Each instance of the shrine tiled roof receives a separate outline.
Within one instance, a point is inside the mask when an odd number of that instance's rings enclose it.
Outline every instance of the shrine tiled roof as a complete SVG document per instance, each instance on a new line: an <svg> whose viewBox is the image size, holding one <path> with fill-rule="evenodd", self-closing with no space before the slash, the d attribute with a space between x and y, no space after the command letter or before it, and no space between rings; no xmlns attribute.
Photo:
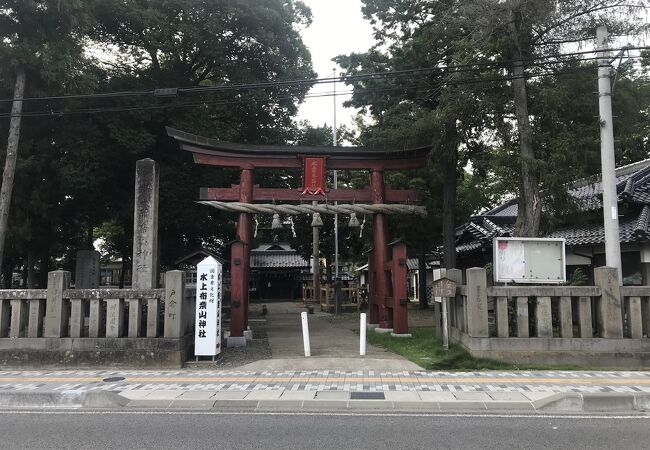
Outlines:
<svg viewBox="0 0 650 450"><path fill-rule="evenodd" d="M419 262L418 258L407 258L407 267L409 271L419 271ZM426 265L427 269L438 266L438 261L433 260L435 255L429 253L426 256Z"/></svg>
<svg viewBox="0 0 650 450"><path fill-rule="evenodd" d="M517 199L512 199L507 202L502 204L483 214L482 215L489 217L496 217L494 216L503 217L516 217L518 209Z"/></svg>
<svg viewBox="0 0 650 450"><path fill-rule="evenodd" d="M630 165L621 167L616 170L617 193L619 205L626 205L619 208L619 213L625 214L619 220L619 233L621 243L650 242L650 158ZM491 248L494 237L508 237L512 235L517 214L517 199L512 199L488 211L471 219L456 230L456 250L459 255L485 251ZM604 230L602 222L598 222L581 226L569 227L556 230L543 237L565 238L567 246L596 245L604 243ZM583 212L602 210L602 184L600 178L592 178L577 181L570 186L568 192L577 202Z"/></svg>
<svg viewBox="0 0 650 450"><path fill-rule="evenodd" d="M511 237L514 227L509 224L505 224L497 225L488 218L483 217L474 219L463 226L467 231L460 234L457 240L457 245L456 250L458 254L470 253L481 250L482 248L491 247L494 237Z"/></svg>
<svg viewBox="0 0 650 450"><path fill-rule="evenodd" d="M299 255L294 252L289 253L283 252L270 252L261 254L251 253L251 268L305 268L309 266L309 263Z"/></svg>
<svg viewBox="0 0 650 450"><path fill-rule="evenodd" d="M616 170L616 178L618 201L637 204L650 204L650 158L642 161L621 167ZM593 211L602 208L602 183L599 177L591 177L573 182L568 192L577 202L583 211ZM518 210L517 198L508 201L480 215L488 217L517 217Z"/></svg>
<svg viewBox="0 0 650 450"><path fill-rule="evenodd" d="M545 237L566 239L566 245L570 246L593 245L604 243L604 229L603 224L580 227L560 229L548 234ZM636 216L621 219L619 226L619 235L621 243L626 243L644 241L650 241L650 233L648 221L650 217L650 206L646 205L641 209L640 213Z"/></svg>
<svg viewBox="0 0 650 450"><path fill-rule="evenodd" d="M309 267L309 263L286 243L273 242L273 243L262 244L251 251L250 262L252 268L262 269L263 268L305 268Z"/></svg>

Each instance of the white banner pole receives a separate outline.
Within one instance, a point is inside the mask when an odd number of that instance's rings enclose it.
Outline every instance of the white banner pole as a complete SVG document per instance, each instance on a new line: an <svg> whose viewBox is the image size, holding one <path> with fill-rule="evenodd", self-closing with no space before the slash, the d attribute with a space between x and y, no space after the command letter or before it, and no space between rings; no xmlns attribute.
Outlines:
<svg viewBox="0 0 650 450"><path fill-rule="evenodd" d="M361 313L360 316L360 355L365 357L366 353L366 333L367 329L366 320L366 313Z"/></svg>
<svg viewBox="0 0 650 450"><path fill-rule="evenodd" d="M445 351L449 349L448 318L448 306L449 298L443 296L442 301L442 318L443 336L442 334L443 342L443 348Z"/></svg>
<svg viewBox="0 0 650 450"><path fill-rule="evenodd" d="M310 357L311 355L310 347L309 330L307 316L307 312L302 312L301 315L302 328L304 345L304 352L306 357Z"/></svg>

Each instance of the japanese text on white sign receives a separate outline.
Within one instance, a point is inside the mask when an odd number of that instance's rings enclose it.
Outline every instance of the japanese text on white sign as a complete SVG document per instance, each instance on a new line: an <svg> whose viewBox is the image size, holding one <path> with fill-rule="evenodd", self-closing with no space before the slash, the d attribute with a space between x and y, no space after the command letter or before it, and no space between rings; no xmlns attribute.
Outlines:
<svg viewBox="0 0 650 450"><path fill-rule="evenodd" d="M209 256L197 265L196 308L195 337L195 356L213 356L221 353L221 320L222 298L222 264Z"/></svg>

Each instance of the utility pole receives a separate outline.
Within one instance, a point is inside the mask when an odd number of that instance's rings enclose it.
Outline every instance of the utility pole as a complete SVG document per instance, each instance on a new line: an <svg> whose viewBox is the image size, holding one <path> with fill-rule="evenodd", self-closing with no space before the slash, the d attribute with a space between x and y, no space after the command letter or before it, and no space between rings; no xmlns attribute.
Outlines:
<svg viewBox="0 0 650 450"><path fill-rule="evenodd" d="M336 147L337 145L337 129L336 110L337 106L336 97L336 69L334 69L333 84L333 123L332 132L333 146ZM334 214L334 222L335 256L335 278L338 282L339 274L339 257L338 222L338 214ZM334 170L334 189L338 189L338 183L337 170ZM338 205L338 202L335 202L335 205Z"/></svg>
<svg viewBox="0 0 650 450"><path fill-rule="evenodd" d="M603 208L605 241L606 265L617 269L618 273L619 284L622 285L622 277L621 256L619 236L619 229L615 166L615 157L611 98L610 69L610 55L608 47L608 32L606 26L601 26L597 30L599 108L603 197Z"/></svg>

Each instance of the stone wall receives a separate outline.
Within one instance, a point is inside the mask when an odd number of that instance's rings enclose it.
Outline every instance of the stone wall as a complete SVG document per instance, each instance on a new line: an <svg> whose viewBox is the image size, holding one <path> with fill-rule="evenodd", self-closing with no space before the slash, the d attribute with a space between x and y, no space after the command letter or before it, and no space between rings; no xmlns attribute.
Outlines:
<svg viewBox="0 0 650 450"><path fill-rule="evenodd" d="M184 272L172 271L165 274L165 289L70 289L70 272L56 271L49 274L47 289L35 290L0 290L0 367L89 366L159 367L180 368L186 360L191 340L186 336L184 302L178 300L184 297Z"/></svg>
<svg viewBox="0 0 650 450"><path fill-rule="evenodd" d="M188 357L189 336L181 338L25 338L17 340L7 339L0 339L0 368L37 368L60 367L72 368L83 367L103 368L111 367L146 368L182 368Z"/></svg>
<svg viewBox="0 0 650 450"><path fill-rule="evenodd" d="M563 364L613 368L618 367L638 368L650 367L650 341L647 337L650 329L650 287L619 287L616 269L605 267L595 269L595 286L578 287L572 286L509 286L485 287L486 273L481 267L467 270L467 285L460 286L450 308L450 338L464 347L473 355L517 363Z"/></svg>

